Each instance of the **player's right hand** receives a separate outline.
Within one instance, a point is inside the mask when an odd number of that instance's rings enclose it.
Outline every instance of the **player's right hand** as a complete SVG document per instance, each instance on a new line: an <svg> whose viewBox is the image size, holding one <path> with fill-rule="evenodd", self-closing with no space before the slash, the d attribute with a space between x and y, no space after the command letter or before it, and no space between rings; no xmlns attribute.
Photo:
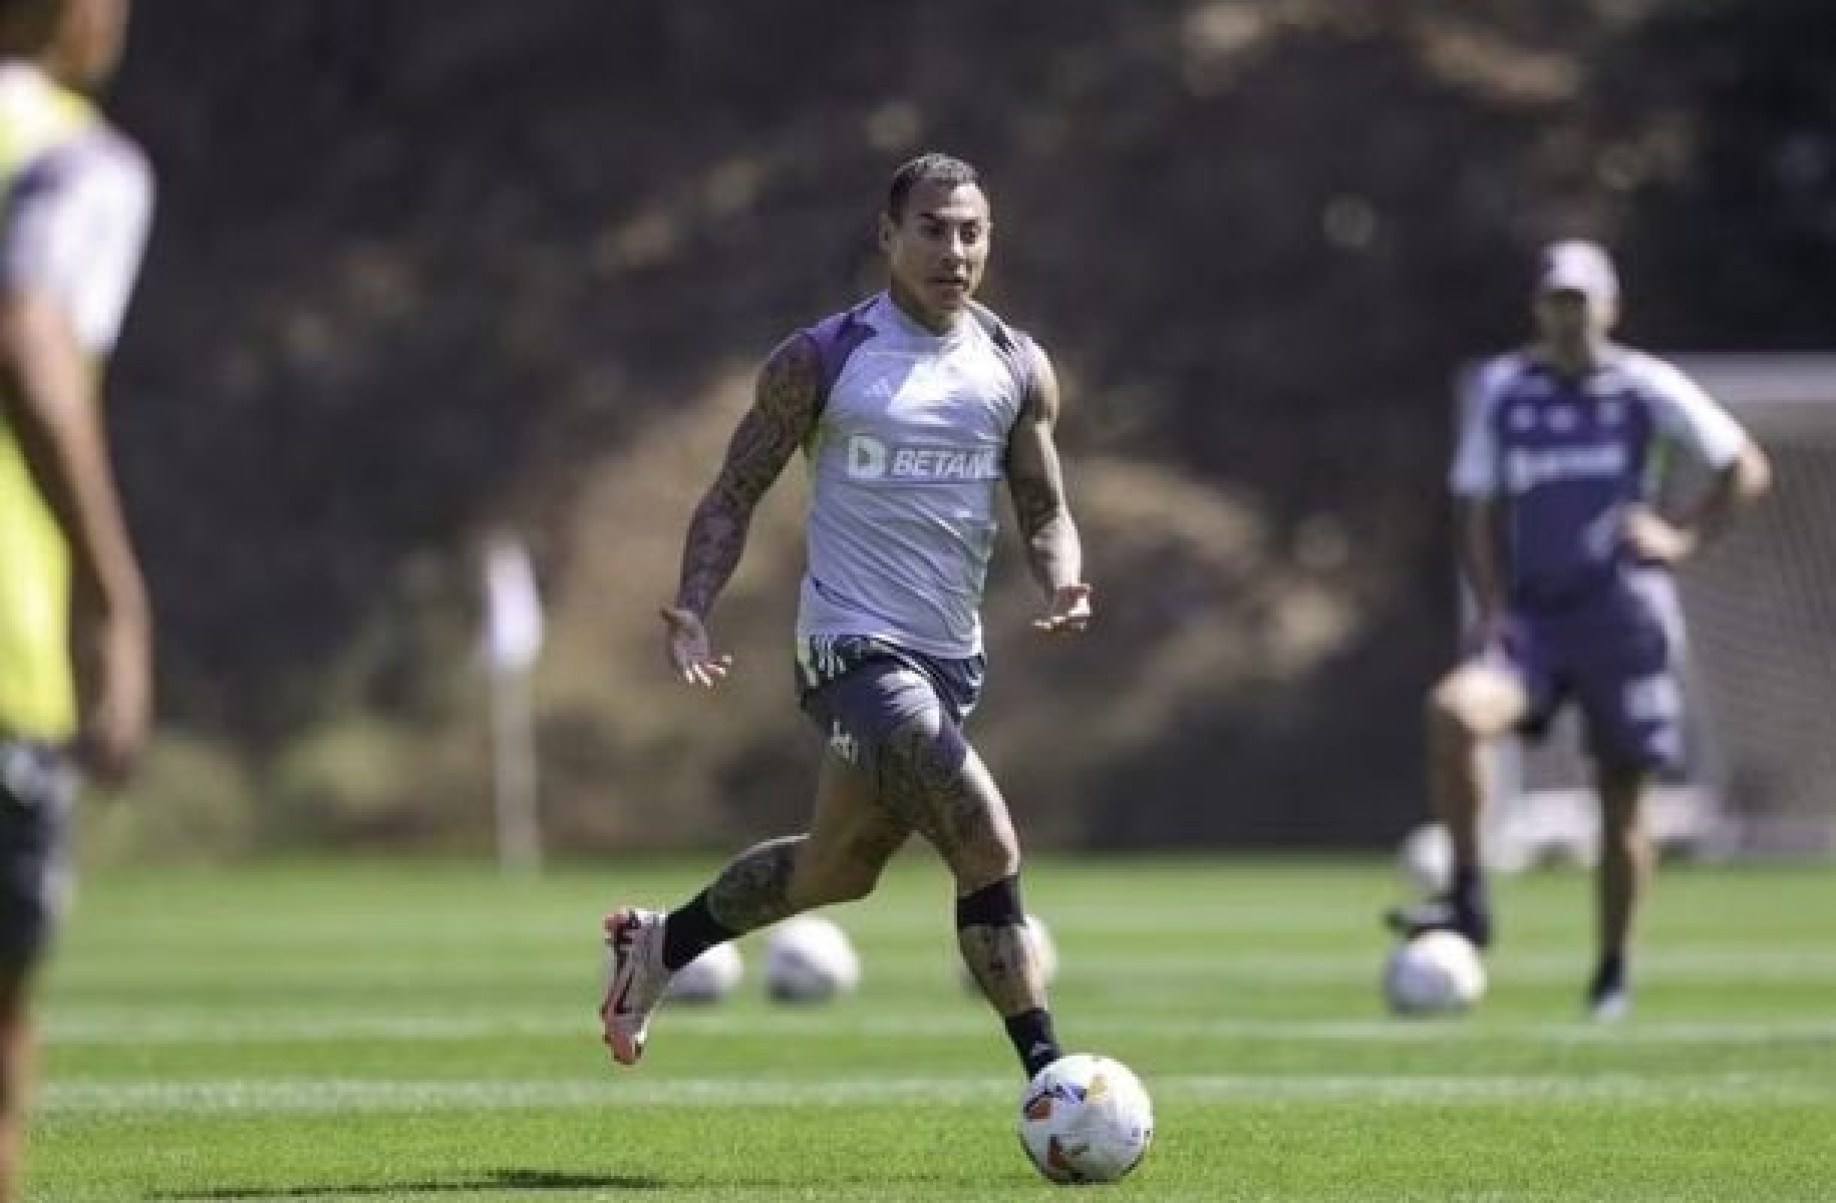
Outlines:
<svg viewBox="0 0 1836 1203"><path fill-rule="evenodd" d="M732 664L732 657L726 654L716 655L712 652L708 632L700 616L687 608L664 606L658 611L666 627L665 651L672 669L683 683L711 689L725 678Z"/></svg>
<svg viewBox="0 0 1836 1203"><path fill-rule="evenodd" d="M79 758L86 771L103 785L114 787L125 785L135 772L147 744L151 722L151 679L144 651L137 647L107 647L99 658L77 745Z"/></svg>

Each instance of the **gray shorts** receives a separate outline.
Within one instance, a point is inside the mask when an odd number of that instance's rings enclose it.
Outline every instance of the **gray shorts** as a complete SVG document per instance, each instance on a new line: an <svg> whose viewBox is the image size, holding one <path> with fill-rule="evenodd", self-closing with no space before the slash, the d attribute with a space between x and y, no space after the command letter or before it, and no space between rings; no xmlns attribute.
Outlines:
<svg viewBox="0 0 1836 1203"><path fill-rule="evenodd" d="M934 713L959 728L980 700L986 659L980 655L958 659L934 657L872 638L852 636L818 636L798 639L796 673L801 708L827 737L830 753L871 773L876 771L880 748L888 736L913 720Z"/></svg>
<svg viewBox="0 0 1836 1203"><path fill-rule="evenodd" d="M38 959L55 934L70 894L70 829L81 776L67 751L41 742L0 738L0 963L16 966Z"/></svg>

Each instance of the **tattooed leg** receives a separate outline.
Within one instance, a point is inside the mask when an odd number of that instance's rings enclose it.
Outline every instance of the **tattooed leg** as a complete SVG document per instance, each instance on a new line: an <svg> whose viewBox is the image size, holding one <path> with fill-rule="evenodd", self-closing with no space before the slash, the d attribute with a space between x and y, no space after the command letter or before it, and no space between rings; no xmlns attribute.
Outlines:
<svg viewBox="0 0 1836 1203"><path fill-rule="evenodd" d="M885 864L909 836L912 826L878 803L872 776L833 755L825 755L821 765L810 832L757 844L731 860L704 891L669 915L665 931L664 965L672 970L687 964L707 948L810 909L865 896L875 887Z"/></svg>
<svg viewBox="0 0 1836 1203"><path fill-rule="evenodd" d="M997 925L975 924L958 927L958 945L963 959L984 995L1000 1015L1009 1016L1046 1006L1046 989L1034 947L1028 938L1022 921Z"/></svg>
<svg viewBox="0 0 1836 1203"><path fill-rule="evenodd" d="M1025 935L1016 882L1020 861L1018 843L1006 805L989 771L954 726L937 714L902 726L882 747L878 764L881 800L930 841L954 873L959 901L958 936L960 952L979 986L1000 1015L1010 1016L1045 1007L1045 988L1033 946Z"/></svg>
<svg viewBox="0 0 1836 1203"><path fill-rule="evenodd" d="M807 842L799 851L790 896L792 903L799 911L865 897L875 888L884 866L909 837L911 826L878 803L871 775L834 755L823 756L812 825Z"/></svg>
<svg viewBox="0 0 1836 1203"><path fill-rule="evenodd" d="M790 901L790 889L800 850L808 836L796 835L763 842L741 853L725 865L707 891L707 906L712 917L735 936L778 921L796 912Z"/></svg>

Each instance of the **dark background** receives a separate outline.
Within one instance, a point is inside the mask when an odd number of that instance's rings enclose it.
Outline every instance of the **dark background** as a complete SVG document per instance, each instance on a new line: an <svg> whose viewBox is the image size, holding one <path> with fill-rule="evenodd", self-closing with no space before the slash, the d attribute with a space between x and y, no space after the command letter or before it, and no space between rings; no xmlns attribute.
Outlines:
<svg viewBox="0 0 1836 1203"><path fill-rule="evenodd" d="M1523 337L1528 263L1542 240L1581 233L1612 244L1627 278L1627 341L1662 349L1805 349L1829 345L1836 210L1836 9L1813 0L1460 0L1227 3L525 0L192 0L138 5L129 60L109 107L152 156L162 182L156 235L111 384L120 466L160 612L163 728L132 838L176 850L233 851L303 843L479 848L490 841L489 785L473 552L483 529L508 522L529 539L550 604L550 646L535 679L547 828L564 850L726 844L800 817L816 748L789 703L788 637L798 559L795 469L774 498L714 628L741 668L723 697L688 696L663 674L653 608L672 593L681 532L762 356L780 336L878 286L872 218L893 167L926 148L962 154L981 167L1000 224L987 299L1051 348L1067 386L1065 451L1103 621L1081 647L1036 648L1024 627L1035 601L1010 547L989 606L993 685L976 732L1035 845L1351 845L1390 839L1420 814L1419 695L1453 650L1444 476L1451 376L1463 360Z"/></svg>

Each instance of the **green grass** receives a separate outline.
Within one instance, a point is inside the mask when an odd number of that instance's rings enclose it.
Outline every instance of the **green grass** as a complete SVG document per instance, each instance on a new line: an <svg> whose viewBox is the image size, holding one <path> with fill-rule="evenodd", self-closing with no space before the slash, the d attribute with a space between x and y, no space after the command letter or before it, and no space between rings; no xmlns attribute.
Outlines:
<svg viewBox="0 0 1836 1203"><path fill-rule="evenodd" d="M97 874L90 879L45 991L47 1047L32 1150L33 1199L73 1203L106 1200L967 1200L1047 1197L1012 1134L1019 1075L996 1021L959 985L943 871L915 854L894 867L876 897L832 913L857 940L866 972L860 994L824 1008L774 1007L758 990L754 941L740 997L717 1008L664 1010L642 1069L612 1073L596 1038L597 918L611 901L675 902L698 884L709 863L573 866L521 883L476 866L375 863ZM1111 1194L1153 1200L1807 1200L1836 1198L1836 882L1829 867L1677 868L1662 876L1637 961L1637 1012L1617 1029L1582 1023L1578 996L1587 967L1589 888L1580 874L1533 875L1500 884L1503 937L1484 1008L1459 1021L1398 1021L1383 1015L1374 985L1384 948L1374 916L1401 893L1387 863L1196 859L1040 861L1029 871L1028 906L1050 923L1065 962L1053 1001L1068 1046L1115 1055L1136 1068L1156 1097L1159 1135L1146 1164Z"/></svg>

